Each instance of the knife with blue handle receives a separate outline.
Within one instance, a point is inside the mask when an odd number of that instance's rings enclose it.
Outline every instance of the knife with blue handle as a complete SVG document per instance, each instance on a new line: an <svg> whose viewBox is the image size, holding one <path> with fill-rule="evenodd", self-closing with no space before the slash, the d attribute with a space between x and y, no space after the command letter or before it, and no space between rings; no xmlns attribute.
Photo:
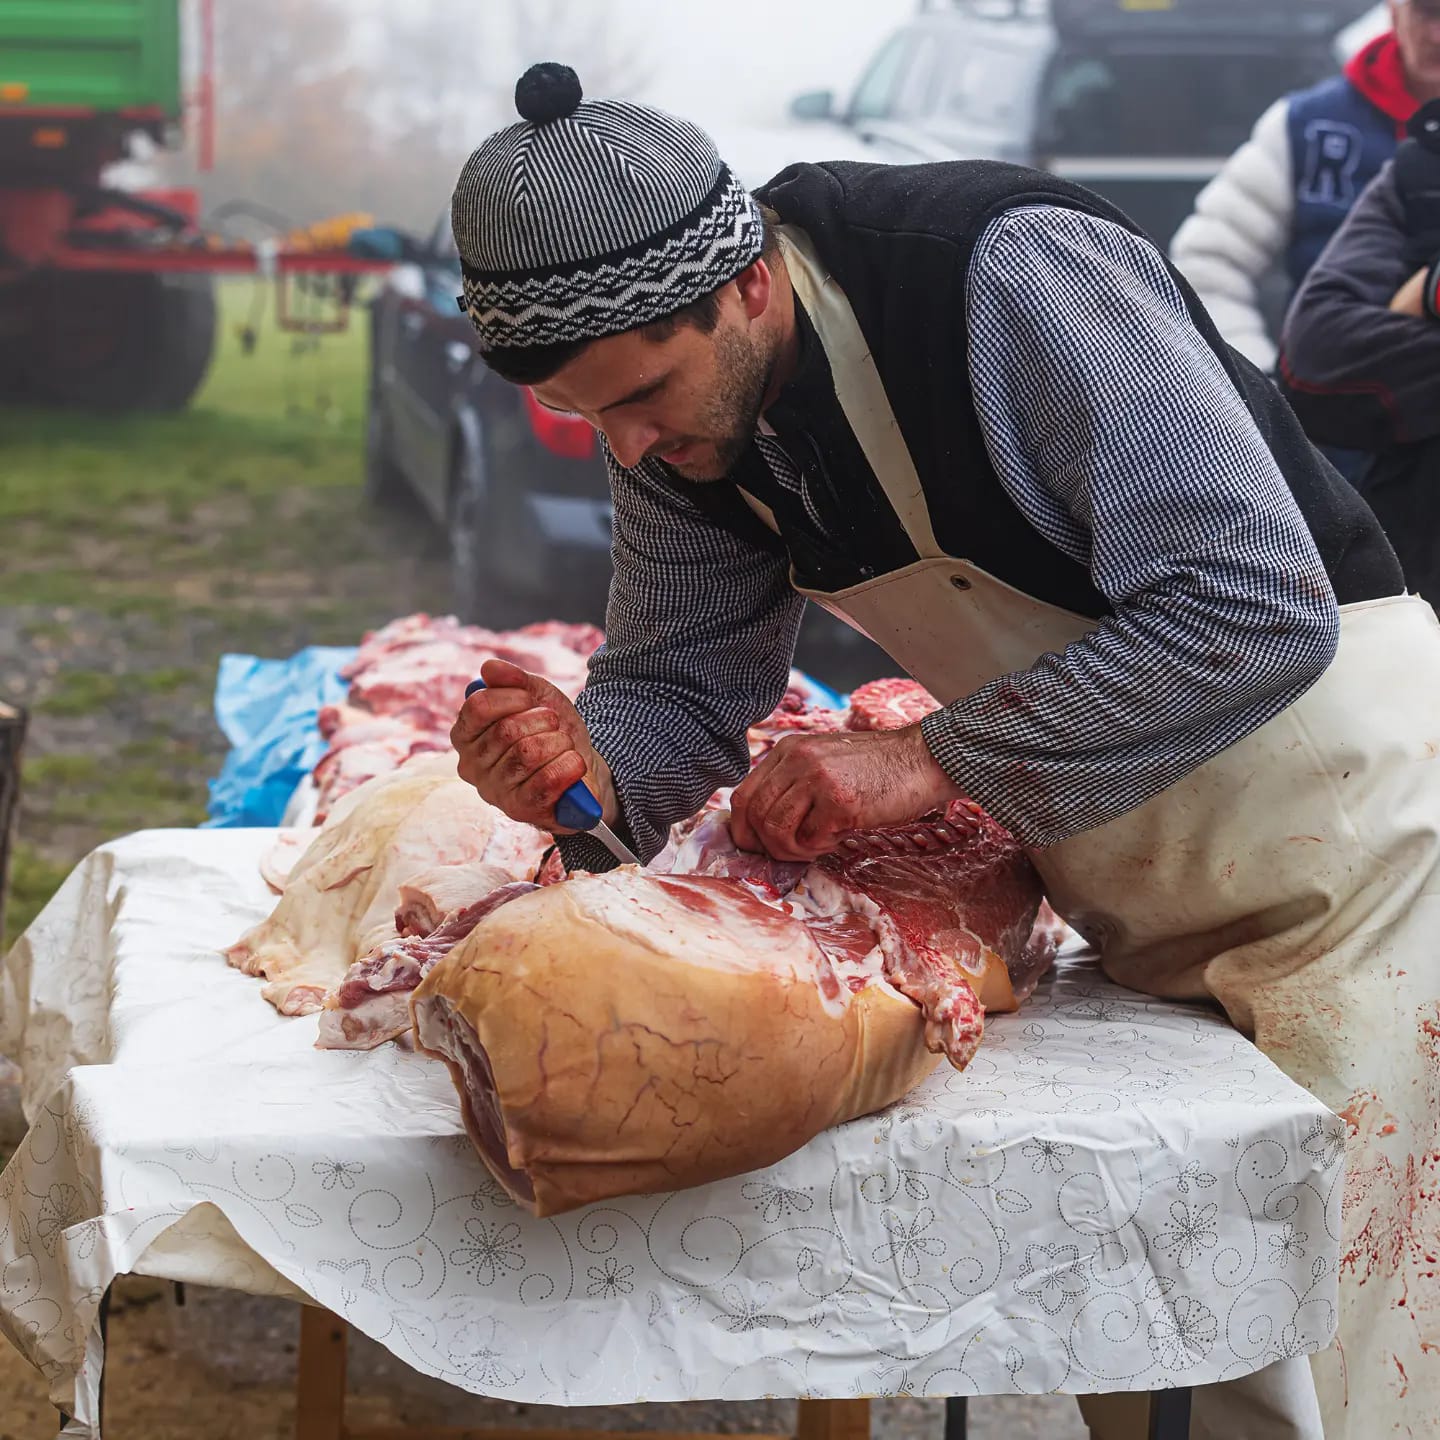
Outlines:
<svg viewBox="0 0 1440 1440"><path fill-rule="evenodd" d="M603 810L599 801L581 779L569 787L556 804L554 815L555 824L565 829L589 832L599 839L621 864L640 865L638 859L603 821ZM476 678L468 685L465 692L465 699L486 688L484 680Z"/></svg>

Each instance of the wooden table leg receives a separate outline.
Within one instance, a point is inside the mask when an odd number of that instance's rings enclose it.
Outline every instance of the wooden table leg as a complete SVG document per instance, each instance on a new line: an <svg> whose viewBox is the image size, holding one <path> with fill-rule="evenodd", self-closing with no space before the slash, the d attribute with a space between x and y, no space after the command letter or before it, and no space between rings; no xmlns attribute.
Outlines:
<svg viewBox="0 0 1440 1440"><path fill-rule="evenodd" d="M113 1285L106 1288L101 1298L98 1313L98 1322L101 1338L102 1356L108 1354L109 1343L108 1334L108 1325L113 1289ZM102 1435L104 1433L106 1402L106 1371L108 1367L103 1357L98 1387L98 1420Z"/></svg>
<svg viewBox="0 0 1440 1440"><path fill-rule="evenodd" d="M0 942L4 940L4 909L6 897L10 855L18 819L21 759L27 724L26 711L0 700ZM0 943L0 953L6 948Z"/></svg>
<svg viewBox="0 0 1440 1440"><path fill-rule="evenodd" d="M870 1403L868 1399L849 1400L801 1400L798 1405L797 1440L870 1440Z"/></svg>
<svg viewBox="0 0 1440 1440"><path fill-rule="evenodd" d="M296 1440L344 1440L347 1322L326 1310L305 1304L301 1309L300 1334L297 1369Z"/></svg>

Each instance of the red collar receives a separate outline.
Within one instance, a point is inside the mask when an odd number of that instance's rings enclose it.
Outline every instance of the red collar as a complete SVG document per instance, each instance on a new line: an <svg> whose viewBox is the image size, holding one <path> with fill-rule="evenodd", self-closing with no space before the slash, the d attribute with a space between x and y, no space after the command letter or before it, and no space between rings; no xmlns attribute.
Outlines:
<svg viewBox="0 0 1440 1440"><path fill-rule="evenodd" d="M1345 77L1357 91L1400 126L1404 126L1418 108L1418 103L1408 90L1398 44L1392 31L1375 38L1348 62L1344 71Z"/></svg>

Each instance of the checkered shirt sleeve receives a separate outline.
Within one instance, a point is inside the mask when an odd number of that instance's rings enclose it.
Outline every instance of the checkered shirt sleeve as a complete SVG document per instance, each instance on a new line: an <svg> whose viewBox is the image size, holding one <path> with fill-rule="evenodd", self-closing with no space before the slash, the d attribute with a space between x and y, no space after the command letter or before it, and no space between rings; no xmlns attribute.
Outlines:
<svg viewBox="0 0 1440 1440"><path fill-rule="evenodd" d="M609 764L635 850L646 861L664 845L671 824L696 812L718 787L736 784L749 769L747 727L776 708L786 689L805 600L790 587L787 560L742 541L664 485L658 462L648 461L630 471L620 468L606 449L614 512L612 554L614 568L606 619L607 642L591 660L589 680L577 703L596 748ZM587 836L562 841L562 855L568 867L605 870L614 863L599 842Z"/></svg>
<svg viewBox="0 0 1440 1440"><path fill-rule="evenodd" d="M1328 666L1338 644L1339 618L1333 591L1304 519L1238 392L1190 319L1183 299L1155 247L1117 225L1062 208L1034 206L1010 212L991 222L975 251L969 279L970 377L988 453L1006 491L1033 526L1060 550L1085 565L1113 611L1089 636L929 716L922 726L932 752L952 777L1027 844L1049 845L1104 823L1152 797L1292 704Z"/></svg>

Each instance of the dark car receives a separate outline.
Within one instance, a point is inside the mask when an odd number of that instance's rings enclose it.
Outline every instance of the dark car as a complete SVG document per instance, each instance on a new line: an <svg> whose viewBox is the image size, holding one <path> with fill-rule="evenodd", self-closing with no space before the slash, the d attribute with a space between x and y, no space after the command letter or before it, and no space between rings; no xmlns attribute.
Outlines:
<svg viewBox="0 0 1440 1440"><path fill-rule="evenodd" d="M607 480L595 433L585 421L544 409L528 390L506 383L480 363L472 327L455 303L461 287L458 259L447 215L439 221L428 244L411 247L410 262L394 270L371 308L371 378L366 453L366 494L380 504L417 500L447 535L453 604L460 617L496 625L545 615L563 619L602 619L609 572L610 510Z"/></svg>
<svg viewBox="0 0 1440 1440"><path fill-rule="evenodd" d="M530 391L496 377L479 359L472 327L455 303L460 289L459 265L447 215L426 243L407 243L407 262L394 269L372 307L371 371L365 481L366 495L381 506L419 502L447 536L453 607L462 618L498 627L547 617L603 624L610 572L610 505L607 475L595 432L586 421L542 408ZM809 608L796 661L830 685L847 688L895 669L881 651L816 607Z"/></svg>
<svg viewBox="0 0 1440 1440"><path fill-rule="evenodd" d="M878 160L906 162L987 157L1044 168L1089 187L1115 202L1164 247L1192 207L1196 194L1248 135L1259 114L1279 96L1335 72L1335 34L1368 7L1363 0L972 0L931 0L880 48L840 114L830 91L802 95L791 106L796 118L840 120L869 144Z"/></svg>

